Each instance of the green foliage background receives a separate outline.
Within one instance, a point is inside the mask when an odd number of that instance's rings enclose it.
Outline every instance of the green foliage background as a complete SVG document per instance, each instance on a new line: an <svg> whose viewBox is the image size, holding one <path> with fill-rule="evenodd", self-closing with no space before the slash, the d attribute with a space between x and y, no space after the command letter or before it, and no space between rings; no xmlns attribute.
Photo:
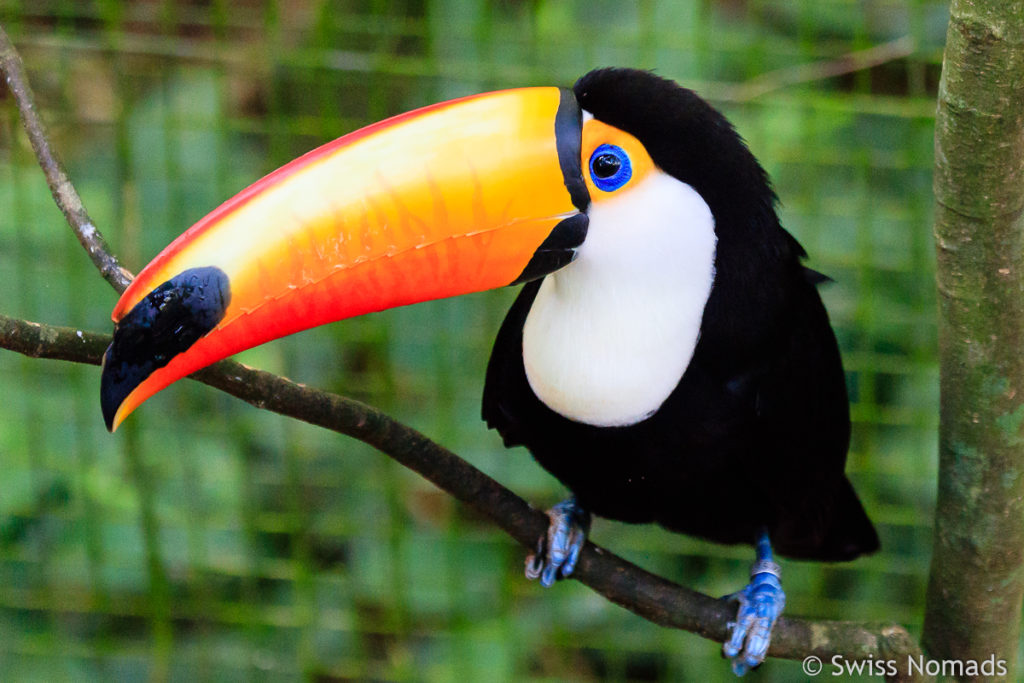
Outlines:
<svg viewBox="0 0 1024 683"><path fill-rule="evenodd" d="M788 613L815 617L897 621L919 631L931 538L937 401L931 214L932 125L946 8L932 1L822 0L298 0L293 2L0 0L0 21L22 51L45 118L94 219L126 264L136 271L182 230L245 185L314 146L386 116L459 95L521 85L568 85L591 68L613 64L652 68L698 90L730 116L775 180L784 223L812 254L809 264L837 280L822 290L844 353L855 424L849 471L883 537L881 554L846 565L785 562ZM389 681L732 680L716 644L649 624L569 581L545 591L521 577L523 551L486 522L367 446L247 406L187 381L153 398L112 437L104 431L98 405L98 369L0 354L0 680L384 680ZM514 292L498 291L381 313L304 333L246 353L242 360L316 386L369 401L445 444L540 507L565 493L523 450L506 451L479 419L479 400L489 346ZM95 273L55 209L5 91L0 106L0 311L32 320L107 331L115 294ZM592 538L646 568L713 595L730 593L745 583L751 549L712 545L651 528L596 521ZM842 65L842 56L910 38L915 49L879 65L838 75L806 65ZM771 661L750 678L782 682L800 676L799 663ZM740 85L753 80L764 92L747 101Z"/></svg>

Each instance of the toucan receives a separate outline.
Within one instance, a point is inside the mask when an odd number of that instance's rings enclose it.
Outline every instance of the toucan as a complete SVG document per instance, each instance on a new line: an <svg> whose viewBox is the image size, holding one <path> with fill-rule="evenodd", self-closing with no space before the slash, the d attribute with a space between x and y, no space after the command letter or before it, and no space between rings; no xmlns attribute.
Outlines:
<svg viewBox="0 0 1024 683"><path fill-rule="evenodd" d="M779 223L775 195L765 172L729 121L694 92L649 71L610 68L591 71L569 88L529 87L469 96L402 114L331 141L253 183L183 233L138 274L112 311L116 329L102 365L101 402L106 425L113 431L145 399L183 376L236 352L303 329L387 308L493 288L524 284L500 329L486 372L482 416L509 446L524 445L572 494L549 511L550 528L526 562L526 575L548 586L573 572L593 515L635 523L657 523L670 530L727 544L752 543L757 551L748 586L728 597L739 605L724 652L738 675L762 663L785 598L774 553L798 559L844 562L878 549L878 536L844 472L850 433L848 401L840 353L816 285L828 279L802 265L806 252Z"/></svg>

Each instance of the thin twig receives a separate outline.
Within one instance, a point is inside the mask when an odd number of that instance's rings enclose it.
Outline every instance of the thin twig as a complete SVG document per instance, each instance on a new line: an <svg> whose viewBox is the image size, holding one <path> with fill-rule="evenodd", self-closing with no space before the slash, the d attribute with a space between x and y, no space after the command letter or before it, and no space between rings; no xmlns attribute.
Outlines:
<svg viewBox="0 0 1024 683"><path fill-rule="evenodd" d="M45 176L55 202L63 213L67 222L101 274L118 292L124 292L132 278L131 273L121 266L90 218L79 195L73 185L56 153L51 147L42 121L37 112L33 93L29 85L22 61L5 31L0 26L0 71L4 75L17 103L24 127L40 166Z"/></svg>
<svg viewBox="0 0 1024 683"><path fill-rule="evenodd" d="M774 70L761 74L742 83L711 86L707 95L713 100L732 102L746 102L778 90L795 85L818 81L874 67L912 55L916 49L914 39L909 36L904 36L892 41L862 50L851 52L833 59L801 64Z"/></svg>
<svg viewBox="0 0 1024 683"><path fill-rule="evenodd" d="M531 549L547 528L548 518L501 484L427 437L366 404L305 386L267 372L253 369L234 361L222 361L193 375L194 379L229 393L259 408L314 424L368 443L488 517L521 544ZM691 590L650 573L588 541L573 577L608 599L657 624L687 630L721 643L727 636L727 622L735 616L735 605ZM775 626L769 656L800 660L813 654L827 663L836 654L848 661L871 659L894 659L902 669L908 657L920 657L920 650L903 626L888 624L809 620L783 616ZM109 335L24 321L0 315L0 347L30 356L98 365L110 340Z"/></svg>

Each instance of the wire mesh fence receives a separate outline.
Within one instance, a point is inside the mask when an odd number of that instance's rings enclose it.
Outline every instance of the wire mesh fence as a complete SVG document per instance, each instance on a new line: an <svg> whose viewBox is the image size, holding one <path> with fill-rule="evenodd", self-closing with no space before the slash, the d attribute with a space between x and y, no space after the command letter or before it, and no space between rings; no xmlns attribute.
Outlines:
<svg viewBox="0 0 1024 683"><path fill-rule="evenodd" d="M472 92L526 85L568 85L591 68L615 64L654 69L698 91L729 115L774 179L784 224L808 248L810 265L836 280L822 290L844 354L855 425L849 471L881 533L883 551L870 558L838 565L786 562L787 613L826 618L890 620L919 631L931 537L937 404L931 216L932 122L947 10L942 2L712 0L401 0L250 2L0 1L0 21L22 52L52 135L94 219L126 264L136 271L182 230L254 179L319 144L394 113ZM7 680L731 680L717 644L648 624L570 581L544 591L522 578L522 551L492 525L361 443L260 411L186 382L154 398L113 436L106 434L98 408L98 369L1 354L0 378L0 678ZM446 445L539 507L558 501L564 491L521 450L506 451L478 418L489 345L515 292L499 291L398 309L314 330L245 353L244 362L374 404ZM105 331L115 298L63 225L5 92L0 103L0 284L5 315ZM661 531L598 520L592 538L650 570L712 595L733 592L745 582L751 549L719 546ZM793 680L800 664L772 661L757 673L758 680Z"/></svg>

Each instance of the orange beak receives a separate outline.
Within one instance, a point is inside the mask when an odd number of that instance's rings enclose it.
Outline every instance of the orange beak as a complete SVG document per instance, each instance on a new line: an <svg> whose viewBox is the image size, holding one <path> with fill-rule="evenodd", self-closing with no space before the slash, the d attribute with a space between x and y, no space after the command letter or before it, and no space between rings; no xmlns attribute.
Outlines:
<svg viewBox="0 0 1024 683"><path fill-rule="evenodd" d="M307 328L396 306L494 288L538 278L569 263L586 234L589 196L581 174L581 112L570 89L526 88L473 96L417 110L356 131L306 154L250 186L191 227L146 266L123 295L113 311L114 338L104 357L101 387L102 408L108 429L114 430L142 401L173 382L231 354Z"/></svg>

